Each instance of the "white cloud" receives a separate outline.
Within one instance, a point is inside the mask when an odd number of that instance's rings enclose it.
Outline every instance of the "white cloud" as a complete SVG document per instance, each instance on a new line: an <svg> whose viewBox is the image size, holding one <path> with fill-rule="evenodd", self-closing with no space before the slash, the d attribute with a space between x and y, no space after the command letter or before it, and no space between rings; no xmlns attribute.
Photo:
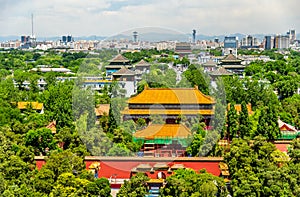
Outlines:
<svg viewBox="0 0 300 197"><path fill-rule="evenodd" d="M37 36L60 35L66 34L81 35L112 35L135 27L152 26L164 27L174 29L184 32L191 32L192 29L196 29L199 34L207 34L211 35L222 34L226 34L238 32L245 33L283 33L290 28L294 28L300 32L300 14L297 9L298 2L295 0L284 1L278 0L253 0L249 1L241 0L220 0L216 1L206 0L167 0L163 1L159 0L141 0L137 1L133 0L55 0L30 0L16 1L0 0L2 11L0 15L0 24L1 26L0 35L16 35L27 34L31 31L30 24L30 14L34 12L35 30Z"/></svg>

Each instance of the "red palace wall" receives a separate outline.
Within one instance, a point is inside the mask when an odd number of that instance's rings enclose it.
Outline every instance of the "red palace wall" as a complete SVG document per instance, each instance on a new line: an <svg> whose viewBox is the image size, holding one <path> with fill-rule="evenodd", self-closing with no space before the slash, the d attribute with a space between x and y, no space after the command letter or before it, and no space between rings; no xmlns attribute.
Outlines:
<svg viewBox="0 0 300 197"><path fill-rule="evenodd" d="M223 157L202 157L204 158L196 157L184 157L172 158L174 157L161 158L147 157L149 158L141 157L103 157L87 156L85 159L86 168L88 171L90 165L95 162L100 162L100 169L98 172L98 177L102 177L116 179L129 179L131 175L131 170L136 167L140 164L148 164L153 167L157 163L166 163L170 168L175 164L183 164L185 168L190 168L198 171L202 169L206 169L206 171L216 176L220 176L220 171L218 166L219 162L223 161ZM36 166L39 170L46 163L43 157L35 157L36 162ZM167 176L172 175L166 171L154 171L154 173L150 173L150 171L146 172L149 178L157 178L158 172L164 172Z"/></svg>
<svg viewBox="0 0 300 197"><path fill-rule="evenodd" d="M98 172L98 177L102 177L116 179L129 179L131 175L131 170L136 167L140 164L148 164L153 167L157 163L166 163L170 167L175 164L183 164L185 168L190 168L198 171L202 169L206 169L206 171L216 176L220 176L220 171L218 166L219 162L223 161L223 157L176 157L158 157L160 158L152 157L108 157L87 156L85 159L86 169L88 169L91 164L95 162L100 162L100 169ZM287 152L290 141L275 141L274 144L278 150L283 152ZM46 162L43 156L35 156L36 165L37 169L41 169ZM151 174L150 171L146 174L151 178L157 178L158 170ZM167 171L159 171L165 173L168 177Z"/></svg>
<svg viewBox="0 0 300 197"><path fill-rule="evenodd" d="M112 178L123 179L129 179L131 174L131 170L136 167L140 164L148 164L153 167L157 163L166 163L170 167L176 164L183 164L185 168L190 168L198 171L202 169L206 169L206 171L216 176L220 176L220 171L218 166L219 162L223 161L223 158L218 157L210 158L198 158L194 157L192 158L185 157L175 158L149 158L127 157L86 157L85 161L87 170L91 164L95 162L100 162L100 169L98 172L98 177ZM154 173L150 173L150 171L146 172L149 178L157 178L158 172L164 172L168 176L167 170L165 171L154 171Z"/></svg>

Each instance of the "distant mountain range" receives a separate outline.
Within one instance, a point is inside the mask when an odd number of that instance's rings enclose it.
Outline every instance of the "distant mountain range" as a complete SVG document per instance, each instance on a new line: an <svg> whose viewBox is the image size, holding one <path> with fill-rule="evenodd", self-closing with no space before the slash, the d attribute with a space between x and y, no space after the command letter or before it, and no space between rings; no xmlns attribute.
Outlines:
<svg viewBox="0 0 300 197"><path fill-rule="evenodd" d="M138 35L138 40L154 42L163 41L177 40L178 41L187 41L191 40L192 36L191 34L186 34L166 33L149 32L145 33L142 33ZM114 39L117 40L124 39L131 40L133 39L132 35L119 34L110 37L100 36L95 35L74 37L74 40L102 40L106 39L110 40ZM224 35L216 35L212 36L208 35L204 35L200 34L196 35L196 40L213 40L218 37L219 41L223 41L225 36L237 36L239 40L240 40L248 35L247 34L235 33L236 34ZM20 36L17 36L14 35L10 36L0 36L0 42L2 42L14 40L20 40ZM38 42L39 41L58 41L62 39L62 38L58 36L53 36L55 37L37 37ZM273 35L271 34L252 34L252 36L258 38L259 40L263 40L263 38L267 35ZM297 38L300 38L300 34L297 34Z"/></svg>

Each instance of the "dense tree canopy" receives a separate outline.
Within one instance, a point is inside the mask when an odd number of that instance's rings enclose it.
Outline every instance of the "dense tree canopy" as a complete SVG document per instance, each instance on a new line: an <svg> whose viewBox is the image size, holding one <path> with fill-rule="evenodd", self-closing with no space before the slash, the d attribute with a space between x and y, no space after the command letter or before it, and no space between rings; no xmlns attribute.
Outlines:
<svg viewBox="0 0 300 197"><path fill-rule="evenodd" d="M133 141L132 134L148 125L144 119L140 119L135 122L122 120L121 112L126 106L126 99L120 98L123 93L116 81L109 87L105 86L101 92L92 95L90 91L82 90L75 81L58 82L56 77L66 77L75 75L50 72L45 74L39 69L35 72L30 69L46 66L55 68L64 67L83 76L89 75L104 76L105 66L112 57L117 54L117 50L101 50L91 54L83 52L60 52L55 50L39 51L8 50L0 53L0 196L111 196L108 179L94 179L94 175L85 169L83 158L87 155L130 156L139 151L142 145ZM229 137L232 141L230 152L225 156L230 172L232 196L298 196L300 192L300 147L298 139L293 141L288 150L289 157L277 150L273 144L267 141L281 138L277 122L278 118L298 128L300 127L300 97L296 93L299 86L300 63L299 52L286 50L287 58L274 50L261 52L256 50L241 50L242 54L268 55L273 61L266 62L258 61L250 63L245 70L245 77L229 76L218 78L216 90L210 86L208 75L197 65L191 64L187 58L175 59L173 51L151 49L133 53L129 52L124 54L133 64L145 58L151 65L150 72L142 77L138 85L138 92L142 91L145 85L152 87L192 87L196 84L203 93L212 95L216 98L214 127L214 131L206 131L199 121L189 120L185 116L178 117L177 122L187 125L194 134L186 151L192 156L222 156L226 153L217 142L220 137ZM161 196L227 196L224 180L202 171L198 173L187 169L178 171L167 179L166 185L161 191ZM147 177L139 173L121 187L119 196L145 196L147 192ZM109 114L103 116L95 122L94 106L104 103L111 105ZM44 113L40 113L31 106L19 110L16 103L21 101L36 102L43 103ZM34 160L34 156L47 156L47 163L38 171ZM164 123L161 117L151 116L151 123ZM41 90L37 85L38 79L44 79L47 84ZM49 123L56 123L56 128L54 132L46 128ZM242 104L241 110L238 114L234 109L233 104ZM253 113L249 115L245 105L251 103ZM220 55L221 49L210 49L211 54ZM183 68L183 73L176 72L176 67ZM24 87L24 82L31 82L28 87ZM230 108L227 108L227 103L231 103Z"/></svg>

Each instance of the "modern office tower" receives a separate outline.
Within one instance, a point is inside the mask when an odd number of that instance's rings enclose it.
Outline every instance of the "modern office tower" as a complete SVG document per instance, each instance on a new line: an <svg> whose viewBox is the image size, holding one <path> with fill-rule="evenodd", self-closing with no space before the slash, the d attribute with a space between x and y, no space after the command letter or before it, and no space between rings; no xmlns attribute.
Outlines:
<svg viewBox="0 0 300 197"><path fill-rule="evenodd" d="M273 42L274 38L273 40L272 36L265 36L265 44L264 42L265 48L266 50L270 50L270 49L274 48L274 40Z"/></svg>
<svg viewBox="0 0 300 197"><path fill-rule="evenodd" d="M67 38L67 42L72 42L73 41L73 37L70 35L68 35Z"/></svg>
<svg viewBox="0 0 300 197"><path fill-rule="evenodd" d="M62 42L66 44L67 43L73 42L73 37L70 35L66 35L68 36L62 36Z"/></svg>
<svg viewBox="0 0 300 197"><path fill-rule="evenodd" d="M21 43L26 43L30 42L30 36L22 35L21 38Z"/></svg>
<svg viewBox="0 0 300 197"><path fill-rule="evenodd" d="M62 36L62 42L66 43L67 41L67 36Z"/></svg>
<svg viewBox="0 0 300 197"><path fill-rule="evenodd" d="M224 48L238 48L238 38L235 36L226 36L224 39Z"/></svg>
<svg viewBox="0 0 300 197"><path fill-rule="evenodd" d="M235 55L236 57L237 55L238 41L238 37L234 36L226 36L224 39L224 46L223 55L227 55L231 53Z"/></svg>

